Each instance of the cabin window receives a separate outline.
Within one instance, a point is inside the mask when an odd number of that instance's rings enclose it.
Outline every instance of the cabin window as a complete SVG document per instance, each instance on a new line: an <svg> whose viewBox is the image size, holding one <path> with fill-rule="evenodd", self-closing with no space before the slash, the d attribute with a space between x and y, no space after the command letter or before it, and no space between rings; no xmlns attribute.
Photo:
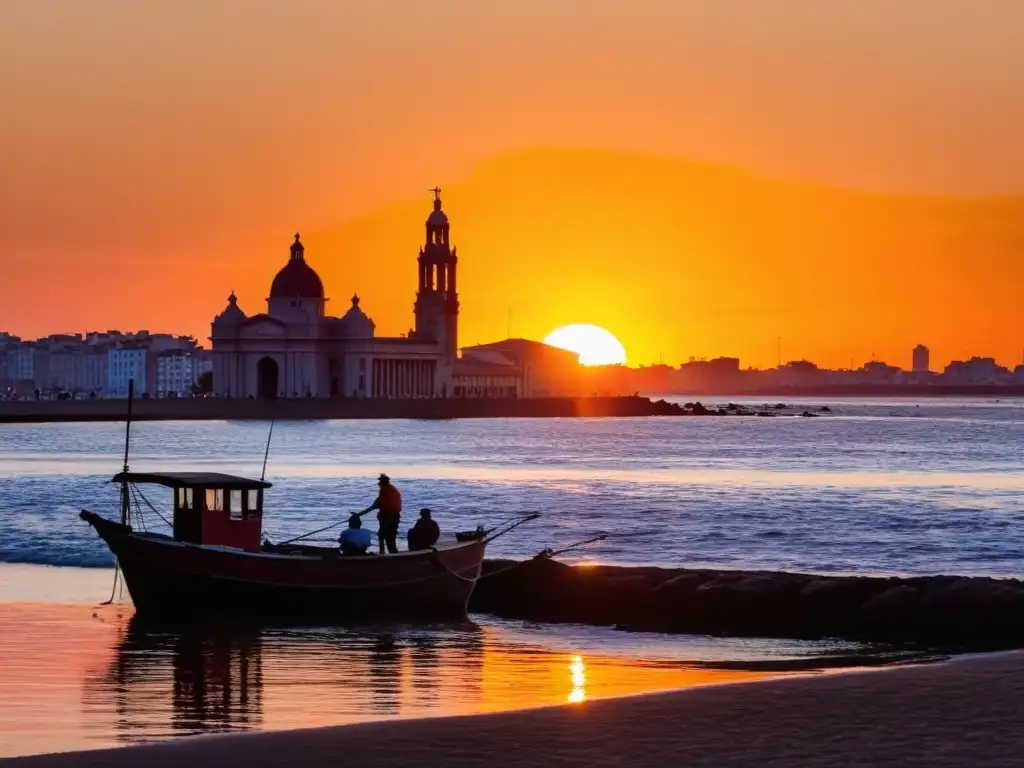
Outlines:
<svg viewBox="0 0 1024 768"><path fill-rule="evenodd" d="M221 489L207 489L206 494L206 506L209 511L224 511L224 491Z"/></svg>
<svg viewBox="0 0 1024 768"><path fill-rule="evenodd" d="M179 508L186 508L185 493L186 488L177 488L177 499L176 506Z"/></svg>
<svg viewBox="0 0 1024 768"><path fill-rule="evenodd" d="M242 520L244 517L244 511L242 505L242 490L231 490L229 493L229 517L233 520Z"/></svg>
<svg viewBox="0 0 1024 768"><path fill-rule="evenodd" d="M175 500L177 509L192 509L193 507L194 493L192 488L177 488Z"/></svg>
<svg viewBox="0 0 1024 768"><path fill-rule="evenodd" d="M261 493L256 489L247 490L247 511L252 512L258 512L260 508L259 498Z"/></svg>

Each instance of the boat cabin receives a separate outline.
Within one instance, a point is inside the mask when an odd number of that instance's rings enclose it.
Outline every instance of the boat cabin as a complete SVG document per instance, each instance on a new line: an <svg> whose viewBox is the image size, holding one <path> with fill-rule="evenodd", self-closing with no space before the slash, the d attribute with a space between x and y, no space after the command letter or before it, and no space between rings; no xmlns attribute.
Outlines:
<svg viewBox="0 0 1024 768"><path fill-rule="evenodd" d="M224 546L259 552L262 538L263 491L271 487L271 483L221 473L191 472L138 473L128 472L115 475L111 482L137 484L155 484L170 488L173 493L173 539L194 544Z"/></svg>

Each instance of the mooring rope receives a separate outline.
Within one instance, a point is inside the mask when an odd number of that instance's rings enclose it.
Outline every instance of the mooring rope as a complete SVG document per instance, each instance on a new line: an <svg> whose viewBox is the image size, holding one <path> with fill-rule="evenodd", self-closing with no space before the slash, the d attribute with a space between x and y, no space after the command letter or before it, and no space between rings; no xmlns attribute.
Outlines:
<svg viewBox="0 0 1024 768"><path fill-rule="evenodd" d="M102 605L109 605L113 603L115 594L117 591L118 581L120 573L119 568L119 560L115 558L115 572L112 587L111 597L106 601L99 604Z"/></svg>

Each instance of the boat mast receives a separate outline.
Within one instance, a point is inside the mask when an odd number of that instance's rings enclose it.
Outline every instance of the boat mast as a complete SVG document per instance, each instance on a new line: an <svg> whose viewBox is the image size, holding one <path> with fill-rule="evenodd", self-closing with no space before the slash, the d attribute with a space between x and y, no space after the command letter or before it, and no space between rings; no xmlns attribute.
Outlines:
<svg viewBox="0 0 1024 768"><path fill-rule="evenodd" d="M130 444L130 435L134 389L134 380L133 378L128 381L128 401L126 427L123 472L125 477L122 481L121 486L121 525L127 525L130 512L129 483L126 476L129 471L129 465L128 461Z"/></svg>

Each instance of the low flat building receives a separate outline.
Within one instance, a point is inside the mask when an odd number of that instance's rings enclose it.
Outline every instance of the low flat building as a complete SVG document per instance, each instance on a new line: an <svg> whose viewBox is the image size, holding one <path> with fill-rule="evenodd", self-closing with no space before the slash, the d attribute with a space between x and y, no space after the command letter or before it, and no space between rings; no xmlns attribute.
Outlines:
<svg viewBox="0 0 1024 768"><path fill-rule="evenodd" d="M519 390L521 397L573 397L582 394L583 371L578 354L536 341L519 338L462 348L462 360L494 361L493 355L499 355L519 370L520 379Z"/></svg>

